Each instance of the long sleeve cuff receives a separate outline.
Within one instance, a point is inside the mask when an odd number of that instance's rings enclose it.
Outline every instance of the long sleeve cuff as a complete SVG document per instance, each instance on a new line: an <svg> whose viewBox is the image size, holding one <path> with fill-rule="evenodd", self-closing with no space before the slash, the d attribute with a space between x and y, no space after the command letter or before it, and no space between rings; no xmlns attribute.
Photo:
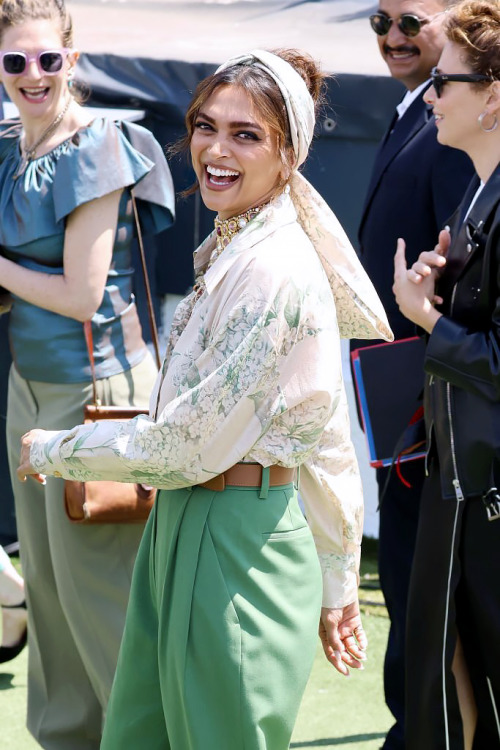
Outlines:
<svg viewBox="0 0 500 750"><path fill-rule="evenodd" d="M319 553L319 559L322 571L323 581L323 599L322 606L330 608L342 608L356 600L358 587L358 556L354 554L338 555L330 553Z"/></svg>
<svg viewBox="0 0 500 750"><path fill-rule="evenodd" d="M68 466L60 459L60 455L58 451L49 451L56 438L58 443L73 430L65 430L63 431L44 431L44 435L43 440L38 439L34 439L30 447L30 462L32 466L38 473L45 474L50 474L56 476L63 476L70 478Z"/></svg>

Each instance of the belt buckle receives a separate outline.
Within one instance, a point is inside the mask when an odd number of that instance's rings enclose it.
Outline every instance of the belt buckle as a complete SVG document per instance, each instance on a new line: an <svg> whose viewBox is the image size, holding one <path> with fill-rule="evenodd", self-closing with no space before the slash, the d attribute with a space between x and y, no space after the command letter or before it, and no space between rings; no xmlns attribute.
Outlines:
<svg viewBox="0 0 500 750"><path fill-rule="evenodd" d="M225 490L226 482L224 473L218 475L211 480L212 484L212 488L214 491L221 492Z"/></svg>
<svg viewBox="0 0 500 750"><path fill-rule="evenodd" d="M492 521L500 519L500 495L496 487L493 487L484 494L482 498L486 511L488 521Z"/></svg>
<svg viewBox="0 0 500 750"><path fill-rule="evenodd" d="M213 477L205 482L199 484L198 486L208 489L212 491L221 492L225 490L226 483L224 474L220 474Z"/></svg>

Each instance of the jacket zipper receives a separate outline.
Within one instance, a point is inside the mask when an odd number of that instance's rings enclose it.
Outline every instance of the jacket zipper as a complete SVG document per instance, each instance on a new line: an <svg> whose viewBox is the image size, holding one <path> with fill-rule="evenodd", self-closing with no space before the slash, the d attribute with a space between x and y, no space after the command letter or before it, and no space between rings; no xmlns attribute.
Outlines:
<svg viewBox="0 0 500 750"><path fill-rule="evenodd" d="M458 476L457 462L456 457L454 432L452 419L451 400L451 386L449 382L446 383L447 405L450 434L450 444L452 459L454 478L452 482L455 492L456 497L459 502L464 500L464 496L462 490ZM457 287L456 283L453 289L450 306L450 314L452 313L454 304Z"/></svg>
<svg viewBox="0 0 500 750"><path fill-rule="evenodd" d="M429 426L427 437L427 448L425 456L424 465L424 470L427 477L429 476L429 458L431 447L433 427L434 425L434 420L432 420ZM430 390L434 383L434 375L429 375L429 382L428 386ZM429 391L429 398L433 401L435 400Z"/></svg>
<svg viewBox="0 0 500 750"><path fill-rule="evenodd" d="M458 501L463 501L464 497L458 477L457 463L456 459L454 434L451 409L451 387L449 382L446 383L447 403L450 434L450 444L452 459L454 478L452 482L455 490L456 497Z"/></svg>

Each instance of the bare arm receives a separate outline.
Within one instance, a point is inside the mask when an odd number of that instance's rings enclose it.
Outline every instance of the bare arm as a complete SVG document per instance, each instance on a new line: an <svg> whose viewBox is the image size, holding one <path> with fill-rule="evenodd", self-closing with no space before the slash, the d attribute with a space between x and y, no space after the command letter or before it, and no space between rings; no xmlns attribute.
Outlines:
<svg viewBox="0 0 500 750"><path fill-rule="evenodd" d="M0 284L9 291L34 305L77 320L83 321L92 317L102 301L106 280L110 265L117 223L119 202L122 191L118 190L107 195L84 204L73 211L67 221L64 241L63 274L50 274L25 268L5 258L0 257Z"/></svg>

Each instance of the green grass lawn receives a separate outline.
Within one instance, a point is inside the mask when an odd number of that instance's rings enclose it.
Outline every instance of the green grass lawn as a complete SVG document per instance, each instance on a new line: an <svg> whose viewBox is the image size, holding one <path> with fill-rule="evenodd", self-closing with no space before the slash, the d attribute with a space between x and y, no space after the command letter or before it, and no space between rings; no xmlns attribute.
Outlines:
<svg viewBox="0 0 500 750"><path fill-rule="evenodd" d="M367 539L363 546L360 595L365 629L369 640L368 659L362 672L353 672L349 678L343 677L328 664L319 645L311 676L304 697L290 748L304 750L328 749L335 750L378 750L392 721L383 699L382 666L388 631L388 619L379 588L376 564L376 542ZM27 652L26 648L17 659L0 666L0 750L35 750L39 747L24 727L26 707L26 674ZM143 749L147 750L147 738Z"/></svg>

